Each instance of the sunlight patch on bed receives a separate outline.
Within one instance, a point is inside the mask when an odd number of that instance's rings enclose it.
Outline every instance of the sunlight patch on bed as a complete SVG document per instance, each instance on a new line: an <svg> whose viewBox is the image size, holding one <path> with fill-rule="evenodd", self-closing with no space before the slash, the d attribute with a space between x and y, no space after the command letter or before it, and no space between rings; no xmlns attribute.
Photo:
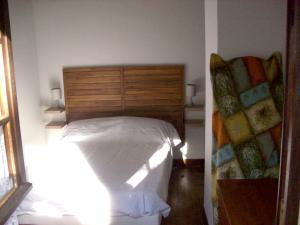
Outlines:
<svg viewBox="0 0 300 225"><path fill-rule="evenodd" d="M166 159L168 154L170 150L170 147L168 143L165 143L162 147L151 156L148 162L149 162L149 166L151 170L157 167L158 166Z"/></svg>
<svg viewBox="0 0 300 225"><path fill-rule="evenodd" d="M43 158L37 161L36 165L31 165L31 170L35 173L30 175L34 187L45 200L42 202L36 202L34 206L38 214L55 217L61 216L62 212L68 214L75 215L82 224L93 225L106 225L110 224L110 207L111 205L109 193L105 186L101 182L98 178L80 150L74 143L60 143L43 152Z"/></svg>
<svg viewBox="0 0 300 225"><path fill-rule="evenodd" d="M149 171L147 167L145 166L147 165L143 165L131 178L126 181L126 183L130 185L134 188L141 182L143 181L145 177L149 174Z"/></svg>
<svg viewBox="0 0 300 225"><path fill-rule="evenodd" d="M149 174L149 170L152 170L159 166L167 157L170 150L170 146L169 143L164 143L164 145L159 149L149 158L148 162L141 167L137 172L126 181L126 183L130 185L134 188L138 186L147 176Z"/></svg>
<svg viewBox="0 0 300 225"><path fill-rule="evenodd" d="M176 147L182 143L181 139L179 138L174 138L173 141L175 147Z"/></svg>

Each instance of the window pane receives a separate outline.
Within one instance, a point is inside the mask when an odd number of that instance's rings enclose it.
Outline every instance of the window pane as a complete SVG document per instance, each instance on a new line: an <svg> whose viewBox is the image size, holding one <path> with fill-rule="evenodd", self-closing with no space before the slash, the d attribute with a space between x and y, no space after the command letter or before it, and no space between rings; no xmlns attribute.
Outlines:
<svg viewBox="0 0 300 225"><path fill-rule="evenodd" d="M0 127L0 199L2 199L4 195L5 195L13 188L14 184L12 176L10 174L8 165L7 154L5 145L4 136L3 127Z"/></svg>

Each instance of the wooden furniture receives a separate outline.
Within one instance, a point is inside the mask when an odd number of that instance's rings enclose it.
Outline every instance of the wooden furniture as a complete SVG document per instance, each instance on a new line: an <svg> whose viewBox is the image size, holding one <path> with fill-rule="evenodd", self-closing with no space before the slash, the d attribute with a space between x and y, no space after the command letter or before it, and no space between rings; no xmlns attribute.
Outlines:
<svg viewBox="0 0 300 225"><path fill-rule="evenodd" d="M45 117L46 116L48 121L50 121L45 125L46 131L46 139L48 144L51 144L56 142L61 139L63 131L63 129L67 123L66 124L65 117L65 108L63 107L50 107L44 110ZM50 119L49 117L50 115Z"/></svg>
<svg viewBox="0 0 300 225"><path fill-rule="evenodd" d="M65 112L65 108L63 107L52 107L48 108L43 112L48 113L60 113Z"/></svg>
<svg viewBox="0 0 300 225"><path fill-rule="evenodd" d="M218 180L217 189L219 200L219 225L273 225L275 221L276 217L276 205L277 199L278 179L266 179L246 180Z"/></svg>
<svg viewBox="0 0 300 225"><path fill-rule="evenodd" d="M185 114L187 118L185 120L185 124L195 126L203 126L204 120L202 119L204 112L204 107L203 105L199 105L197 106L185 106ZM197 117L195 117L191 118L187 117L189 114L194 114L197 113Z"/></svg>
<svg viewBox="0 0 300 225"><path fill-rule="evenodd" d="M49 122L46 126L46 128L51 129L60 129L64 127L67 123L64 121L51 121L53 122Z"/></svg>
<svg viewBox="0 0 300 225"><path fill-rule="evenodd" d="M57 118L47 123L46 126L47 129L59 129L63 128L66 124L66 122L65 121L59 120ZM45 112L48 116L48 114L53 115L61 114L61 113L65 112L65 108L63 107L51 107L44 110L44 114Z"/></svg>
<svg viewBox="0 0 300 225"><path fill-rule="evenodd" d="M184 138L184 65L162 65L160 66L127 66L95 67L63 68L64 82L64 87L67 122L83 119L99 117L116 116L134 116L155 118L164 120L173 124L182 138Z"/></svg>

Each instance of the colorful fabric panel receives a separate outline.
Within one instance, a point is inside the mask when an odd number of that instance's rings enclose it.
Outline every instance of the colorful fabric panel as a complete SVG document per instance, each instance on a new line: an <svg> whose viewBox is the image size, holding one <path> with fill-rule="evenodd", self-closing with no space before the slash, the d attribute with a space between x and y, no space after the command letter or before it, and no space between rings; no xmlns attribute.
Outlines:
<svg viewBox="0 0 300 225"><path fill-rule="evenodd" d="M220 56L212 53L211 60L211 79L213 88L214 100L213 129L213 140L214 140L212 160L213 194L212 198L215 210L215 224L218 224L217 211L216 179L254 179L266 177L274 177L278 176L279 155L281 144L281 138L283 101L284 97L283 92L283 78L281 68L281 57L279 53L275 53L270 58L266 60L252 56L236 58L225 62Z"/></svg>

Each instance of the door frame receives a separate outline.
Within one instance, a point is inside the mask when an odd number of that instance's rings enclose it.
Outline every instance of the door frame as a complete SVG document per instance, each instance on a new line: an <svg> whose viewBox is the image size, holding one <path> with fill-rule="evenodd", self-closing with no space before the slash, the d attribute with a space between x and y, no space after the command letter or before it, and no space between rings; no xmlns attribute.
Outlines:
<svg viewBox="0 0 300 225"><path fill-rule="evenodd" d="M287 49L285 87L285 99L282 142L281 159L279 182L279 188L277 202L277 206L276 225L297 225L299 217L300 185L300 103L300 0L287 0Z"/></svg>

